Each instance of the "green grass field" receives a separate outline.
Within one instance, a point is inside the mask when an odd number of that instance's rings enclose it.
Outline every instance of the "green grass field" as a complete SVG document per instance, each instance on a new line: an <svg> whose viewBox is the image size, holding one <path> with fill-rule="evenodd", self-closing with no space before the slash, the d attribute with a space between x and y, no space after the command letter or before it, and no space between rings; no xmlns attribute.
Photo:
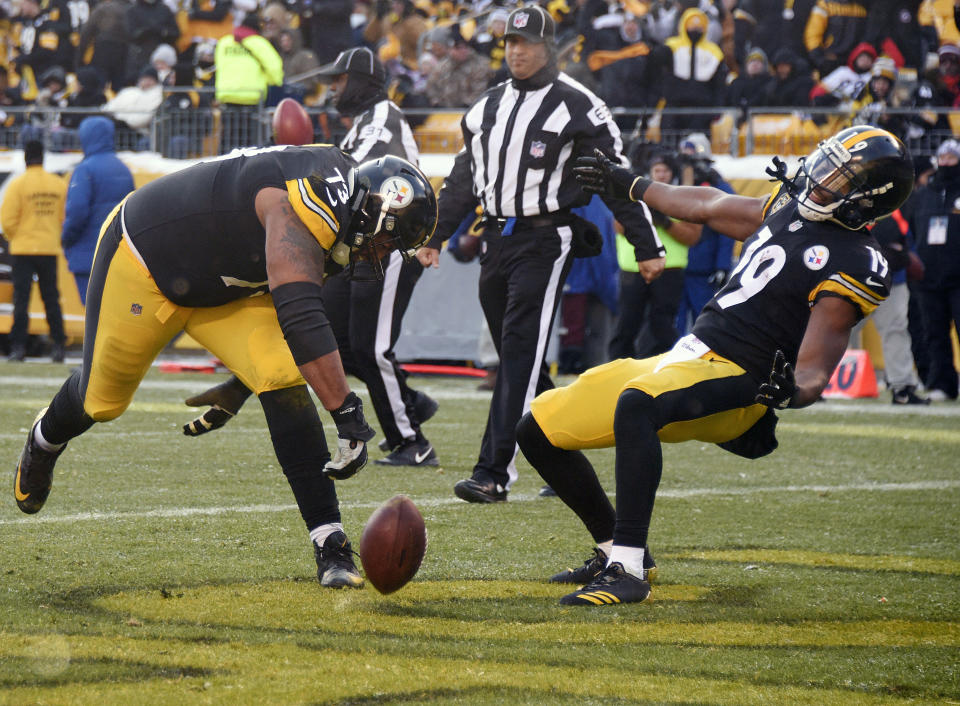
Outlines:
<svg viewBox="0 0 960 706"><path fill-rule="evenodd" d="M8 473L0 514L0 704L106 704L558 703L569 704L877 704L960 703L960 405L945 403L922 409L893 408L886 396L876 401L824 403L781 415L779 451L751 463L704 444L669 445L650 541L661 572L650 603L604 608L564 608L556 601L569 590L543 580L565 566L578 565L590 552L590 537L560 501L536 497L541 481L524 461L508 503L478 507L455 499L451 485L471 473L489 400L470 380L417 378L414 385L441 400L440 412L425 428L441 459L440 469L368 468L338 486L347 533L356 541L371 511L398 492L411 496L424 514L429 534L428 554L414 581L390 597L364 590L324 590L317 585L312 551L254 400L223 430L198 439L183 437L178 427L192 415L180 401L221 376L150 374L126 415L75 440L59 462L51 498L40 514L28 517L17 511L10 486L30 421L61 385L67 367L32 363L0 368L0 450ZM591 453L606 488L613 489L612 451Z"/></svg>

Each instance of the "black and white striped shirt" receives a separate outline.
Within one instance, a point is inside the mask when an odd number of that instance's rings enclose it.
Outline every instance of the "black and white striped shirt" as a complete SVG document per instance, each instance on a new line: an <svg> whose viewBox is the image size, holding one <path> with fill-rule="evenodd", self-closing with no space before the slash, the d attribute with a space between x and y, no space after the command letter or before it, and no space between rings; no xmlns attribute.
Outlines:
<svg viewBox="0 0 960 706"><path fill-rule="evenodd" d="M451 235L466 215L479 203L490 218L530 217L562 213L589 202L589 197L580 188L571 171L578 156L591 155L596 147L627 165L621 135L606 105L593 93L562 71L552 81L530 85L530 81L507 81L489 89L468 109L461 122L464 144L439 194L439 222L430 246L436 247ZM645 204L608 199L604 200L624 227L626 236L636 248L638 259L651 259L663 255L664 250Z"/></svg>
<svg viewBox="0 0 960 706"><path fill-rule="evenodd" d="M351 128L341 143L341 149L350 154L358 163L388 155L398 156L418 166L419 156L418 149L411 129L401 110L392 101L385 99L376 103L356 117Z"/></svg>

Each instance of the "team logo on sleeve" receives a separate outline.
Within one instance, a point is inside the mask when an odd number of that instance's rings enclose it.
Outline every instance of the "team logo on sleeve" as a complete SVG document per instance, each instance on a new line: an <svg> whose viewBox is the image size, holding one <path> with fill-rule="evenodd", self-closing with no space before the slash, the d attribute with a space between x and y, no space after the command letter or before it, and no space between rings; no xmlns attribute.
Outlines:
<svg viewBox="0 0 960 706"><path fill-rule="evenodd" d="M815 245L806 249L803 254L804 263L807 268L814 271L822 269L826 265L829 258L829 251L825 246L819 245Z"/></svg>
<svg viewBox="0 0 960 706"><path fill-rule="evenodd" d="M412 202L414 194L414 189L410 182L403 178L398 176L393 176L385 180L382 185L380 194L393 208L402 209L406 207Z"/></svg>

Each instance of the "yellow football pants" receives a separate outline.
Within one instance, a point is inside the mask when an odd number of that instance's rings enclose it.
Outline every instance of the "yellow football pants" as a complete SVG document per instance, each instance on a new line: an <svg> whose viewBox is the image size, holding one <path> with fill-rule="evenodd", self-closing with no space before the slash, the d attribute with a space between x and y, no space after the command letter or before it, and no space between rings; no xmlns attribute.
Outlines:
<svg viewBox="0 0 960 706"><path fill-rule="evenodd" d="M101 295L92 307L88 301L88 313L96 316L95 322L87 322L84 357L87 366L84 405L85 412L98 422L115 419L128 407L137 388L158 354L179 332L185 331L219 359L251 389L256 393L304 384L283 336L270 295L246 298L216 307L192 308L175 305L160 292L149 273L124 240L120 242L110 259ZM98 249L108 247L102 234ZM88 355L87 346L92 346L92 354Z"/></svg>
<svg viewBox="0 0 960 706"><path fill-rule="evenodd" d="M581 375L568 386L546 391L533 400L530 411L547 438L556 447L569 450L609 447L614 445L614 415L620 394L627 389L637 389L649 394L664 411L665 423L657 432L661 441L671 443L693 440L715 443L725 442L740 436L765 414L767 407L752 402L755 385L740 366L710 351L698 358L669 363L656 372L655 368L669 353L641 360L622 359L592 368Z"/></svg>

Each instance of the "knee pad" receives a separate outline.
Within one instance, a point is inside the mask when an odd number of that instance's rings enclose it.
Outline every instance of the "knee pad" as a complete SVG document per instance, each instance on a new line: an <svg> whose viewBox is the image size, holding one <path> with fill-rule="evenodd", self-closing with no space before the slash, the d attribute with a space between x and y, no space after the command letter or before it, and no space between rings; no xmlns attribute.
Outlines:
<svg viewBox="0 0 960 706"><path fill-rule="evenodd" d="M517 424L516 429L516 439L520 449L526 453L527 449L544 443L549 444L548 440L531 412L527 412L521 418Z"/></svg>
<svg viewBox="0 0 960 706"><path fill-rule="evenodd" d="M621 393L618 399L614 419L614 433L617 438L629 438L623 436L621 432L630 433L631 427L642 420L646 420L653 425L654 430L659 430L663 425L656 401L652 396L641 390L633 388L628 388Z"/></svg>

